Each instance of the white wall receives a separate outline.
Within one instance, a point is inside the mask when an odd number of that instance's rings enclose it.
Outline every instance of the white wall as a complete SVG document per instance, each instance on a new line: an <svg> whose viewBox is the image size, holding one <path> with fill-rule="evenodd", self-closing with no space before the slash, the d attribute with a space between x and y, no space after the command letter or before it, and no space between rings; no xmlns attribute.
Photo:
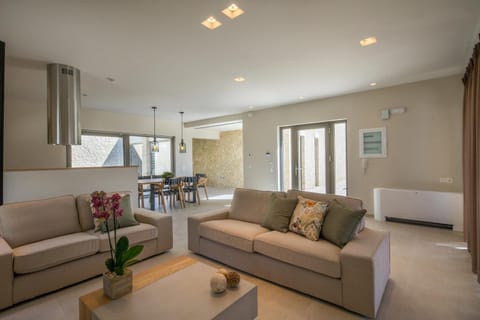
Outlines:
<svg viewBox="0 0 480 320"><path fill-rule="evenodd" d="M132 194L132 203L135 208L137 205L137 172L136 167L123 167L119 168L92 168L70 169L40 170L16 171L6 171L4 175L4 199L5 203L31 200L43 199L60 195L71 194L76 195L90 193L96 190L113 191L130 191Z"/></svg>
<svg viewBox="0 0 480 320"><path fill-rule="evenodd" d="M264 189L278 189L278 151L277 135L279 126L328 121L342 119L347 119L347 153L348 191L349 195L363 200L366 208L373 213L373 188L378 187L401 188L461 192L462 188L461 142L462 132L462 84L459 76L449 77L324 99L253 112L251 118L244 114L244 170L246 187ZM363 174L359 152L358 129L386 127L388 140L388 157L384 159L369 159L367 174ZM380 120L380 113L382 109L402 106L408 108L405 114L394 115L387 121ZM439 177L453 177L453 184L439 183ZM264 156L267 151L272 153L271 160Z"/></svg>
<svg viewBox="0 0 480 320"><path fill-rule="evenodd" d="M7 60L6 71L5 122L5 169L29 169L66 168L66 147L47 145L47 102L46 64L18 63L11 63ZM81 125L83 129L138 134L153 134L153 116L140 116L110 112L86 108L81 109ZM176 175L192 175L192 137L208 139L219 139L219 133L212 130L199 130L191 128L185 128L184 135L188 150L186 154L178 154L178 144L180 140L180 117L175 121L161 120L162 114L157 112L157 135L176 136Z"/></svg>

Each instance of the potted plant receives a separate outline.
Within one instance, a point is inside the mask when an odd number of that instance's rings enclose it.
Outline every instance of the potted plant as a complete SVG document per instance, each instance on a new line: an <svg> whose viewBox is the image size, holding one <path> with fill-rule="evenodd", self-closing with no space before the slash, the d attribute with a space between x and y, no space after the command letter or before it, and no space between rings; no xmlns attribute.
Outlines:
<svg viewBox="0 0 480 320"><path fill-rule="evenodd" d="M167 171L166 171L161 174L161 178L162 178L166 180L167 180L171 178L175 177L175 174L171 172Z"/></svg>
<svg viewBox="0 0 480 320"><path fill-rule="evenodd" d="M118 227L117 218L122 215L123 210L120 206L121 195L116 193L108 197L104 191L96 191L91 194L91 202L92 214L94 218L99 219L101 223L105 224L106 230L108 237L110 256L105 262L108 271L103 274L103 285L105 295L112 299L115 299L132 291L132 272L127 267L137 262L136 257L143 251L143 245L137 245L129 248L129 241L126 236L122 236L117 240L116 228ZM113 241L110 233L110 229L113 229ZM109 224L110 220L114 224Z"/></svg>

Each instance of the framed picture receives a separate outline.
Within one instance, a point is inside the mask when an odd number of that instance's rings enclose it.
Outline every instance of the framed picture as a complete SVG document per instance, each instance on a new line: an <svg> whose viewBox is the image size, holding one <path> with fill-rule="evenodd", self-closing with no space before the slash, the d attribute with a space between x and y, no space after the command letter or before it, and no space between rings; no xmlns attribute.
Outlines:
<svg viewBox="0 0 480 320"><path fill-rule="evenodd" d="M363 129L359 129L359 140L360 154L360 158L383 158L387 157L386 127L381 128Z"/></svg>

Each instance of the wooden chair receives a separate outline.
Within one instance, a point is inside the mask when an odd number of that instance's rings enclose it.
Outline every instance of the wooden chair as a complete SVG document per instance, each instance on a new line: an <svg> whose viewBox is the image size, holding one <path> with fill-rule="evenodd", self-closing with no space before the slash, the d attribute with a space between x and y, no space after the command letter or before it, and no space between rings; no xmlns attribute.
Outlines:
<svg viewBox="0 0 480 320"><path fill-rule="evenodd" d="M172 178L168 179L168 186L169 187L165 186L165 194L168 195L170 202L170 206L173 207L177 199L179 200L181 208L185 208L185 202L184 198L183 187L182 178L176 177L178 178Z"/></svg>
<svg viewBox="0 0 480 320"><path fill-rule="evenodd" d="M142 183L138 183L138 196L139 206L142 208L144 208L144 187Z"/></svg>
<svg viewBox="0 0 480 320"><path fill-rule="evenodd" d="M165 188L165 183L163 182L159 183L155 183L154 186L154 193L157 194L158 194L158 202L160 208L160 205L163 209L164 213L167 213L166 207L165 194L164 192Z"/></svg>
<svg viewBox="0 0 480 320"><path fill-rule="evenodd" d="M208 179L206 174L198 173L196 175L198 179L197 186L197 188L203 188L204 190L205 195L207 200L208 200L208 189L206 184L207 184Z"/></svg>
<svg viewBox="0 0 480 320"><path fill-rule="evenodd" d="M185 177L184 179L184 183L183 188L184 194L186 193L188 202L195 202L199 204L200 206L200 198L198 188L198 179L197 175L192 177ZM191 193L193 196L193 201L191 201Z"/></svg>

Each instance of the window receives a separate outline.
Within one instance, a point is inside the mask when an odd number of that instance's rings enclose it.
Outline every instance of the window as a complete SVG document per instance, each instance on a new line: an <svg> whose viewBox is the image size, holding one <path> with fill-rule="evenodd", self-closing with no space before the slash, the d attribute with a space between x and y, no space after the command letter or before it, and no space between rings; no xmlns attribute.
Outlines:
<svg viewBox="0 0 480 320"><path fill-rule="evenodd" d="M82 144L71 146L71 148L67 148L67 153L68 163L70 167L91 167L114 166L138 166L138 177L143 176L160 175L166 171L174 172L174 164L173 137L157 137L159 152L155 153L151 152L153 137L149 136L141 136L125 134L116 134L92 132L86 132L82 133Z"/></svg>
<svg viewBox="0 0 480 320"><path fill-rule="evenodd" d="M84 134L82 136L82 145L75 145L71 146L71 167L91 167L114 166L124 166L123 136L96 135Z"/></svg>
<svg viewBox="0 0 480 320"><path fill-rule="evenodd" d="M170 138L157 138L157 142L159 147L159 152L153 152L151 150L153 141L153 137L135 136L130 136L129 142L130 160L130 164L138 167L138 175L141 176L160 175L166 171L172 171L172 142Z"/></svg>

